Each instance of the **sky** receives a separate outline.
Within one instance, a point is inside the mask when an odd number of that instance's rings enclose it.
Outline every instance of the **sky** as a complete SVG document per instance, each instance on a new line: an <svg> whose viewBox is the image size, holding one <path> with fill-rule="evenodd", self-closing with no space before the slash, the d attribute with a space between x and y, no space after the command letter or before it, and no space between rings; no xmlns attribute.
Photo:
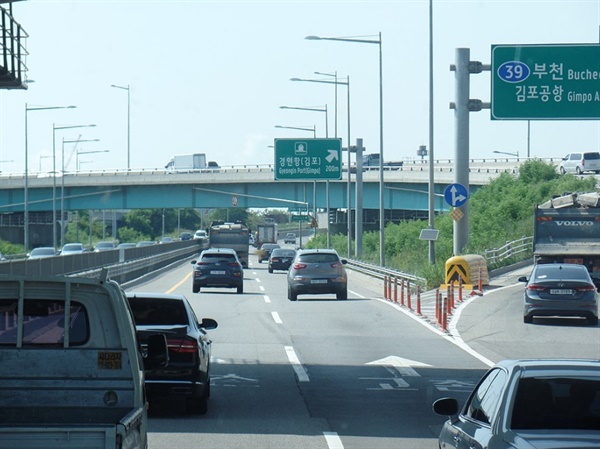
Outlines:
<svg viewBox="0 0 600 449"><path fill-rule="evenodd" d="M241 1L29 0L13 3L13 15L28 34L28 90L0 90L0 172L21 174L25 169L25 118L26 114L29 170L46 172L61 166L62 140L99 140L64 144L66 170L75 170L76 159L81 170L127 169L127 90L110 86L130 87L130 169L162 169L174 154L203 153L222 166L272 164L274 138L312 138L313 132L276 127L316 128L317 138L326 137L325 110L327 106L327 136L335 137L335 83L290 82L290 78L334 80L313 72L337 73L339 81L350 80L350 138L352 146L361 137L367 153L379 153L379 45L304 39L310 35L351 38L378 39L381 32L383 72L383 105L384 155L385 160L415 159L420 145L429 146L429 0L364 1ZM600 0L433 0L433 119L435 159L454 159L455 117L448 104L455 98L455 77L449 66L455 63L457 48L470 48L470 59L490 65L492 44L599 43L600 31ZM596 120L530 121L529 134L527 121L490 120L490 110L470 113L470 158L490 158L497 151L526 155L528 138L531 157L561 157L573 150L600 150L600 122ZM346 147L348 131L347 86L338 84L337 133ZM490 101L490 71L470 76L470 98ZM24 111L28 108L76 105L76 109ZM96 124L92 127L55 130L54 160L52 136L55 127ZM321 109L316 111L283 109L279 106Z"/></svg>

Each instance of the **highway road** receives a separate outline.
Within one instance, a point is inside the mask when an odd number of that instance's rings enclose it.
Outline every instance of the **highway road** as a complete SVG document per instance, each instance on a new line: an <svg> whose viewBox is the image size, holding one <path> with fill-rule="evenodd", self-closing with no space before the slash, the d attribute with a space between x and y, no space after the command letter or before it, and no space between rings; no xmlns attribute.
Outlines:
<svg viewBox="0 0 600 449"><path fill-rule="evenodd" d="M382 299L383 288L380 282L355 272L349 272L349 300L337 301L334 295L300 296L297 302L288 301L285 272L268 273L266 263L259 264L255 256L251 256L250 267L245 270L245 292L241 296L228 289L205 289L198 295L191 292L191 266L188 260L127 290L183 293L190 300L199 318L210 317L220 322L217 330L209 331L212 339L212 382L208 413L203 416L185 415L182 404L152 404L150 411L150 449L169 449L199 447L215 449L412 449L437 447L437 435L444 419L431 411L432 400L450 395L463 400L490 364L505 358L526 357L577 357L600 358L600 327L590 327L568 319L536 321L532 326L523 324L521 302L523 285L496 286L483 296L467 301L457 309L449 333L443 333L427 321ZM510 285L518 275L504 277L502 283Z"/></svg>

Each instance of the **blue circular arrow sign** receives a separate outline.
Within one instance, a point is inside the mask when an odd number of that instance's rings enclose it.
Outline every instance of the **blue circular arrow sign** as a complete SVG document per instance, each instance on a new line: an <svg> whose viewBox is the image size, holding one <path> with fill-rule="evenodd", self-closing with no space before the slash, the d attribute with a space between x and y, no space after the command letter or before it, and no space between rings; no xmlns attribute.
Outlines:
<svg viewBox="0 0 600 449"><path fill-rule="evenodd" d="M460 207L466 203L469 197L466 187L461 184L457 183L453 183L446 187L444 194L445 201L452 207Z"/></svg>

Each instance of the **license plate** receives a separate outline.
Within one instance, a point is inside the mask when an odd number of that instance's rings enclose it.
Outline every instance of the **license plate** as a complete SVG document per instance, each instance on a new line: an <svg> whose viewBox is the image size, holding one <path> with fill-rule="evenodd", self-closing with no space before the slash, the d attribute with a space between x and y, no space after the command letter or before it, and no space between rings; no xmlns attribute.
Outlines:
<svg viewBox="0 0 600 449"><path fill-rule="evenodd" d="M312 281L311 279L311 284L326 284L327 282L327 280L325 279L313 279Z"/></svg>
<svg viewBox="0 0 600 449"><path fill-rule="evenodd" d="M209 273L212 275L224 275L227 273L223 270L213 270Z"/></svg>
<svg viewBox="0 0 600 449"><path fill-rule="evenodd" d="M550 294L555 295L570 295L574 292L570 289L550 289Z"/></svg>

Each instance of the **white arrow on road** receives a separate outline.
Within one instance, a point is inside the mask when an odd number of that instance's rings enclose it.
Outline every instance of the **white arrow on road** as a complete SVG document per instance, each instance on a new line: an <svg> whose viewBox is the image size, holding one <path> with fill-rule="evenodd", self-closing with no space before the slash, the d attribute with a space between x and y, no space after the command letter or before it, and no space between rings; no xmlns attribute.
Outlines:
<svg viewBox="0 0 600 449"><path fill-rule="evenodd" d="M456 186L452 186L451 190L452 196L452 204L453 208L458 202L462 202L467 199L466 198L466 197L460 194L458 196L456 195L458 188L457 190Z"/></svg>
<svg viewBox="0 0 600 449"><path fill-rule="evenodd" d="M329 155L325 158L328 163L330 163L334 160L337 160L339 157L338 151L336 150L328 150L329 154Z"/></svg>
<svg viewBox="0 0 600 449"><path fill-rule="evenodd" d="M401 375L405 376L414 377L418 377L420 376L412 367L418 367L427 368L432 366L424 363L396 356L388 356L388 357L367 363L366 365L371 365L390 366L394 368L399 371Z"/></svg>

